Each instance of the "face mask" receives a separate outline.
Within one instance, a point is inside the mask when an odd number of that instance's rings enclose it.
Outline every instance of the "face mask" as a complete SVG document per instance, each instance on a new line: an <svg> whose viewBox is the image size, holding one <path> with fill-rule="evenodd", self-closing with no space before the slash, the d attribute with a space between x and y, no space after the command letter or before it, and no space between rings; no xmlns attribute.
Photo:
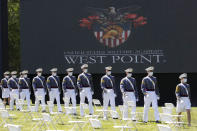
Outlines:
<svg viewBox="0 0 197 131"><path fill-rule="evenodd" d="M58 74L56 73L52 73L53 76L56 76Z"/></svg>
<svg viewBox="0 0 197 131"><path fill-rule="evenodd" d="M9 77L10 76L6 76L4 77L8 79Z"/></svg>
<svg viewBox="0 0 197 131"><path fill-rule="evenodd" d="M153 76L153 72L149 72L148 74L149 76Z"/></svg>
<svg viewBox="0 0 197 131"><path fill-rule="evenodd" d="M14 75L11 77L15 78L18 76Z"/></svg>
<svg viewBox="0 0 197 131"><path fill-rule="evenodd" d="M185 77L183 80L184 83L187 83L187 79Z"/></svg>
<svg viewBox="0 0 197 131"><path fill-rule="evenodd" d="M27 78L27 74L26 75L25 73L24 78Z"/></svg>
<svg viewBox="0 0 197 131"><path fill-rule="evenodd" d="M42 74L43 73L38 73L38 76L41 76Z"/></svg>
<svg viewBox="0 0 197 131"><path fill-rule="evenodd" d="M68 72L68 75L71 76L73 75L73 72Z"/></svg>
<svg viewBox="0 0 197 131"><path fill-rule="evenodd" d="M111 71L107 71L107 75L111 75Z"/></svg>
<svg viewBox="0 0 197 131"><path fill-rule="evenodd" d="M88 69L84 69L84 72L87 73L88 71Z"/></svg>
<svg viewBox="0 0 197 131"><path fill-rule="evenodd" d="M127 77L131 77L132 75L133 74L129 73L128 72Z"/></svg>

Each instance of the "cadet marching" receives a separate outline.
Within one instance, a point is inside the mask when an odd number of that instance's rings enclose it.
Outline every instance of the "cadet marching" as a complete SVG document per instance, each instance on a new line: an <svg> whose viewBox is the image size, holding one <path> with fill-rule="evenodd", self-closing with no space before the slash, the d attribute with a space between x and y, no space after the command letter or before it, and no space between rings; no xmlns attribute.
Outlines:
<svg viewBox="0 0 197 131"><path fill-rule="evenodd" d="M30 107L31 103L30 95L34 93L35 99L35 105L37 112L41 101L42 112L46 112L46 108L45 97L48 91L50 102L54 103L56 99L58 112L62 112L60 101L60 95L63 90L63 98L65 107L69 107L69 103L71 99L72 105L72 114L77 116L76 105L76 96L79 95L80 99L80 114L82 117L85 115L84 111L85 97L88 101L89 112L89 116L94 114L93 101L94 87L92 79L92 75L88 71L88 66L89 65L85 64L81 66L82 73L77 77L73 75L74 69L69 67L66 71L66 75L63 79L61 84L60 79L57 73L58 69L56 68L51 69L51 74L47 79L42 75L43 69L41 68L36 69L36 75L31 82L28 76L28 71L26 70L22 71L19 78L17 78L17 72L12 70L11 74L8 70L4 73L4 77L1 81L0 86L2 90L2 96L4 104L8 103L12 111L14 108L14 101L16 104L19 99L27 100L27 109L31 108ZM105 75L101 77L100 85L102 90L103 102L103 120L107 119L108 107L109 103L112 111L116 112L115 103L115 99L117 96L117 88L120 88L122 94L123 104L123 118L129 118L128 111L132 104L131 118L134 122L136 119L136 104L139 100L138 87L137 87L135 78L132 75L133 71L132 67L125 70L125 76L120 82L119 87L116 84L115 78L112 74L112 68L112 66L105 67ZM158 108L158 100L160 99L160 95L157 78L153 76L154 68L152 66L145 69L148 75L142 79L141 86L141 90L144 95L144 112L143 119L144 123L148 123L148 114L151 103L154 110L155 122L160 124L160 120ZM191 126L191 116L190 112L191 106L190 97L190 87L187 83L187 74L185 73L179 76L180 82L176 88L175 93L177 100L177 112L180 116L182 112L186 111L188 120L188 126ZM112 113L112 119L118 119L119 115L116 113ZM23 110L17 103L15 108L18 110ZM49 108L49 112L53 112L53 107ZM180 118L177 119L180 120Z"/></svg>

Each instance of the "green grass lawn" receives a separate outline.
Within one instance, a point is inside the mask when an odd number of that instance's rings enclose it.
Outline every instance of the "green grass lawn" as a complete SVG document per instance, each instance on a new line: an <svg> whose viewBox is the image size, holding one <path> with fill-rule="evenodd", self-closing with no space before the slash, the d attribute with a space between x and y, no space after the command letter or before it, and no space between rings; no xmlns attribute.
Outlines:
<svg viewBox="0 0 197 131"><path fill-rule="evenodd" d="M13 120L11 122L7 121L9 123L17 124L22 126L22 131L31 131L31 129L35 126L36 122L34 122L31 120L26 120L24 116L25 115L27 116L28 114L24 114L19 111L9 111L10 114L14 114ZM158 131L156 123L154 121L154 113L152 109L153 108L150 108L149 117L149 121L147 124L141 123L137 123L136 126L138 131ZM84 121L88 119L84 118L83 118L78 115L76 117L69 115L71 116L65 116L67 115L63 114L61 115L64 123L64 125L63 125L56 123L55 124L56 128L60 130L70 130L73 126L74 125L67 122L70 120L75 120ZM102 120L102 118L100 116L99 118L101 121L103 128L103 130L107 131L116 130L121 130L119 129L114 129L113 126L116 125L122 125L126 122L119 120L121 119L115 120L114 120L110 118L107 120ZM173 128L173 130L184 131L197 131L197 108L195 107L193 107L191 112L192 118L192 127L187 127L187 125L184 126L186 127ZM92 130L89 125L88 123L87 125L83 127L83 130ZM141 112L143 111L143 107L137 107L137 112ZM5 128L2 126L0 126L0 131L7 131L7 128ZM183 113L184 117L183 118L184 122L188 122L186 120L186 113ZM51 123L49 126L50 130L54 129ZM33 115L36 117L39 117L39 113L42 113L40 112ZM79 115L79 106L77 106L78 109L77 110ZM159 108L159 111L162 112L161 108ZM175 113L175 108L173 113L174 115ZM131 126L133 126L132 122L130 125ZM119 111L118 107L116 107L118 111ZM96 111L95 114L98 114ZM55 116L52 118L55 119ZM56 107L55 110L57 109ZM100 129L95 129L98 130ZM88 114L88 111L87 112ZM2 119L1 120L2 122Z"/></svg>

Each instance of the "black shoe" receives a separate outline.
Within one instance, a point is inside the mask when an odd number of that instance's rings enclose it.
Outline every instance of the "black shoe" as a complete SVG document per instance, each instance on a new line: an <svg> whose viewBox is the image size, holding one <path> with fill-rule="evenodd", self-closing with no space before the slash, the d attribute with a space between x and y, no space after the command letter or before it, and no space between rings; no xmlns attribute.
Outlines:
<svg viewBox="0 0 197 131"><path fill-rule="evenodd" d="M46 110L42 110L43 113L47 111Z"/></svg>
<svg viewBox="0 0 197 131"><path fill-rule="evenodd" d="M92 115L92 113L89 113L89 115Z"/></svg>
<svg viewBox="0 0 197 131"><path fill-rule="evenodd" d="M145 121L143 121L143 123L148 123Z"/></svg>
<svg viewBox="0 0 197 131"><path fill-rule="evenodd" d="M111 119L118 119L118 117L114 117Z"/></svg>
<svg viewBox="0 0 197 131"><path fill-rule="evenodd" d="M136 122L138 120L133 120L131 121Z"/></svg>
<svg viewBox="0 0 197 131"><path fill-rule="evenodd" d="M156 123L161 123L161 122L157 120Z"/></svg>
<svg viewBox="0 0 197 131"><path fill-rule="evenodd" d="M72 115L76 116L78 114L75 113Z"/></svg>

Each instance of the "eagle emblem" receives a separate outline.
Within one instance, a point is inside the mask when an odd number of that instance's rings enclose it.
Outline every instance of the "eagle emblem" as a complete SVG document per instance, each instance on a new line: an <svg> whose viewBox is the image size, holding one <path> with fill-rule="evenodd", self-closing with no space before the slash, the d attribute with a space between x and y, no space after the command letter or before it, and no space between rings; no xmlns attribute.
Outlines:
<svg viewBox="0 0 197 131"><path fill-rule="evenodd" d="M87 10L90 14L88 17L80 19L80 25L81 27L85 27L93 32L97 40L105 46L111 48L117 47L124 43L129 37L136 28L139 27L143 26L148 23L147 22L147 18L138 14L138 9L139 11L141 7L137 6L132 6L128 7L116 9L115 7L110 7L106 9L102 9L98 8L88 7Z"/></svg>

